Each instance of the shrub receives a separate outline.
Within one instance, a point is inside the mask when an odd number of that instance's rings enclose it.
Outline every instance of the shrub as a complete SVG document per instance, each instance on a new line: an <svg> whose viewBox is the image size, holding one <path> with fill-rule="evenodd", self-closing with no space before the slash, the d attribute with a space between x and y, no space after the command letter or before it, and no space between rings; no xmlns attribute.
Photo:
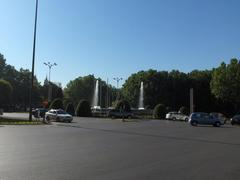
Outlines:
<svg viewBox="0 0 240 180"><path fill-rule="evenodd" d="M68 103L66 106L66 107L65 111L73 116L75 115L75 109L72 103Z"/></svg>
<svg viewBox="0 0 240 180"><path fill-rule="evenodd" d="M130 103L126 100L119 100L116 104L115 110L116 109L121 110L119 109L126 111L127 112L131 111Z"/></svg>
<svg viewBox="0 0 240 180"><path fill-rule="evenodd" d="M81 100L78 105L76 110L76 114L77 116L86 117L90 117L91 115L91 110L89 102L86 100Z"/></svg>
<svg viewBox="0 0 240 180"><path fill-rule="evenodd" d="M189 108L188 108L184 106L182 106L179 110L179 112L185 115L189 115Z"/></svg>
<svg viewBox="0 0 240 180"><path fill-rule="evenodd" d="M63 109L63 103L61 99L57 98L58 99L54 99L51 103L49 109Z"/></svg>
<svg viewBox="0 0 240 180"><path fill-rule="evenodd" d="M166 109L165 105L161 104L157 104L154 109L153 114L153 118L157 119L161 119L165 118L166 113Z"/></svg>

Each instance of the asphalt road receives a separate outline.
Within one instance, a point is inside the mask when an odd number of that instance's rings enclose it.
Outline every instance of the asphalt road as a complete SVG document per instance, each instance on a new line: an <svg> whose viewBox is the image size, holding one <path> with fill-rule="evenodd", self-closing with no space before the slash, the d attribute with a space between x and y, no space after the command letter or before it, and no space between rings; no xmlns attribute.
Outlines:
<svg viewBox="0 0 240 180"><path fill-rule="evenodd" d="M0 179L5 180L110 180L157 180L161 179L166 180L216 180L235 180L240 178L240 159L239 155L240 149L240 127L227 125L220 128L205 126L193 127L184 122L162 121L157 120L147 121L123 122L119 120L84 118L75 118L73 123L54 123L51 125L27 126L4 126L0 127Z"/></svg>

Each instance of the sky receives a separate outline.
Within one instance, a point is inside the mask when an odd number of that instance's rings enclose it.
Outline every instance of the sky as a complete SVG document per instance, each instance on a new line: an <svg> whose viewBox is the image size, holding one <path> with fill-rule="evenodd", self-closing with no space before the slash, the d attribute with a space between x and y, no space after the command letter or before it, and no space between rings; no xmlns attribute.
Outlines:
<svg viewBox="0 0 240 180"><path fill-rule="evenodd" d="M154 69L160 71L169 71L176 69L186 73L196 69L202 70L209 69L219 66L222 61L229 63L230 58L240 58L240 25L239 21L240 13L240 0L235 0L60 0L39 0L35 65L35 74L41 83L48 75L48 67L44 65L44 61L58 64L51 69L51 81L61 83L64 88L69 81L81 76L85 76L91 74L104 80L115 86L117 82L112 79L116 77L123 78L119 86L132 74L142 70ZM13 65L17 69L31 69L32 63L33 30L34 26L35 0L0 0L0 53L4 55L8 64Z"/></svg>

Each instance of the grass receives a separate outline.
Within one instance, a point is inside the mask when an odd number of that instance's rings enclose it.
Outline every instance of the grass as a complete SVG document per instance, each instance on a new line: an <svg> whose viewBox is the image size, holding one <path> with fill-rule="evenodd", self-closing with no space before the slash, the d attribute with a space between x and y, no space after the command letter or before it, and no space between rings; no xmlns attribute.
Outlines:
<svg viewBox="0 0 240 180"><path fill-rule="evenodd" d="M22 120L10 119L0 118L0 125L41 125L44 123L41 121L34 121Z"/></svg>

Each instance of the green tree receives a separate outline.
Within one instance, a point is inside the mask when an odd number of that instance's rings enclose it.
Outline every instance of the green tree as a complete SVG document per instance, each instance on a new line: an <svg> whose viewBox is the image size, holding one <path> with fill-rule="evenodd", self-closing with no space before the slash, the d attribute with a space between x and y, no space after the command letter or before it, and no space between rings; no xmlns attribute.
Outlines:
<svg viewBox="0 0 240 180"><path fill-rule="evenodd" d="M68 103L66 107L65 111L73 116L75 115L75 109L72 103Z"/></svg>
<svg viewBox="0 0 240 180"><path fill-rule="evenodd" d="M51 82L49 83L47 79L45 79L43 86L42 85L40 92L41 90L42 99L43 99L47 100L48 98L49 85L51 86L52 98L53 99L54 99L58 98L63 99L64 95L63 96L63 91L61 85L56 84Z"/></svg>
<svg viewBox="0 0 240 180"><path fill-rule="evenodd" d="M189 101L189 90L190 84L187 75L176 70L170 72L164 71L157 72L157 71L151 69L147 71L140 71L136 74L132 74L127 80L123 86L122 92L125 99L128 100L133 107L138 107L139 96L140 90L140 85L142 81L144 85L144 102L145 106L153 109L158 102L161 102L174 109L179 109L179 104L184 105L188 105Z"/></svg>
<svg viewBox="0 0 240 180"><path fill-rule="evenodd" d="M29 95L30 79L31 73L29 70L21 68L18 72L13 66L6 64L6 60L2 54L0 54L0 78L5 80L9 82L10 83L12 87L12 91L11 100L8 104L9 106L16 107L21 107L21 109L26 109L29 102ZM36 77L34 77L33 98L33 106L37 106L40 104L41 100L40 84L38 82Z"/></svg>
<svg viewBox="0 0 240 180"><path fill-rule="evenodd" d="M215 97L222 101L227 102L233 103L235 107L235 111L238 111L240 106L240 90L239 92L240 86L240 62L236 59L231 59L230 63L228 64L222 63L218 68L214 69L212 78L211 83L211 90Z"/></svg>
<svg viewBox="0 0 240 180"><path fill-rule="evenodd" d="M194 99L195 111L202 111L209 112L217 110L215 107L215 103L216 99L212 93L211 92L210 84L212 77L212 71L207 70L203 71L195 70L188 74L191 85L191 89L192 87L194 90ZM189 106L185 104L183 104L181 105L187 106Z"/></svg>
<svg viewBox="0 0 240 180"><path fill-rule="evenodd" d="M1 79L0 80L0 107L3 106L4 106L9 103L11 96L12 91L12 87L10 83L8 81Z"/></svg>
<svg viewBox="0 0 240 180"><path fill-rule="evenodd" d="M51 104L49 108L50 109L63 109L63 101L59 98L55 99L54 99Z"/></svg>
<svg viewBox="0 0 240 180"><path fill-rule="evenodd" d="M153 118L158 119L164 119L166 114L166 106L163 104L157 104L154 109L153 112Z"/></svg>
<svg viewBox="0 0 240 180"><path fill-rule="evenodd" d="M131 111L131 107L129 102L126 100L119 100L116 105L115 109L122 110L126 111L127 112Z"/></svg>
<svg viewBox="0 0 240 180"><path fill-rule="evenodd" d="M64 90L64 94L66 99L70 100L76 106L81 99L85 99L90 102L92 103L93 99L94 91L97 79L99 81L99 90L98 88L99 95L98 93L99 105L102 107L107 107L107 105L110 105L112 101L116 99L116 89L111 86L106 84L106 82L101 80L100 78L96 79L93 75L87 75L89 76L79 77L69 82Z"/></svg>
<svg viewBox="0 0 240 180"><path fill-rule="evenodd" d="M76 111L76 115L82 117L90 117L91 115L91 110L89 102L86 100L80 100L80 101L77 107Z"/></svg>

